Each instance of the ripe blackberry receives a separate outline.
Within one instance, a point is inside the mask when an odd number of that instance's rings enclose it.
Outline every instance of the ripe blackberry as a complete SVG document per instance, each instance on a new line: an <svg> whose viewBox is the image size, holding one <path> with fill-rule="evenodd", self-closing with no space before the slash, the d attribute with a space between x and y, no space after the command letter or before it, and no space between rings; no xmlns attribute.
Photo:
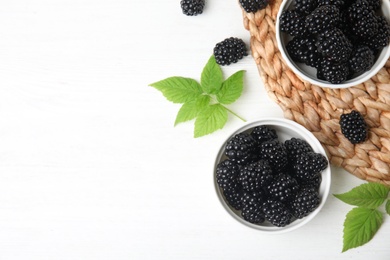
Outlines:
<svg viewBox="0 0 390 260"><path fill-rule="evenodd" d="M318 192L316 192L310 189L302 189L296 194L294 198L290 204L291 209L294 216L295 217L299 219L304 217L308 215L316 209L319 205L320 204L320 200Z"/></svg>
<svg viewBox="0 0 390 260"><path fill-rule="evenodd" d="M333 84L339 84L348 79L350 74L348 63L335 63L325 59L321 61L320 65L317 70L317 78L325 80Z"/></svg>
<svg viewBox="0 0 390 260"><path fill-rule="evenodd" d="M381 5L381 4L380 0L366 0L373 11L376 11L380 9Z"/></svg>
<svg viewBox="0 0 390 260"><path fill-rule="evenodd" d="M233 162L239 164L244 164L248 162L252 159L253 153L253 151L257 148L256 143L256 142L250 134L243 132L244 133L239 133L233 136L227 143L225 149L225 155Z"/></svg>
<svg viewBox="0 0 390 260"><path fill-rule="evenodd" d="M317 174L321 173L328 166L328 162L325 156L319 153L311 152L307 152L309 153L302 153L298 158L295 164L293 165L295 177L299 180L308 180L316 178Z"/></svg>
<svg viewBox="0 0 390 260"><path fill-rule="evenodd" d="M248 13L254 13L259 10L266 8L269 3L269 1L267 0L241 0L239 1L243 9Z"/></svg>
<svg viewBox="0 0 390 260"><path fill-rule="evenodd" d="M279 138L278 137L278 136L275 129L272 129L268 127L263 125L264 126L258 126L253 129L251 133L251 135L257 142L259 144L263 143L263 142L275 139Z"/></svg>
<svg viewBox="0 0 390 260"><path fill-rule="evenodd" d="M302 139L293 137L293 138L286 140L284 143L287 150L287 152L290 163L295 163L299 156L303 153L306 153L314 151L313 150L309 143Z"/></svg>
<svg viewBox="0 0 390 260"><path fill-rule="evenodd" d="M331 5L333 5L339 8L343 7L345 3L345 1L343 0L318 0L318 6Z"/></svg>
<svg viewBox="0 0 390 260"><path fill-rule="evenodd" d="M233 186L238 182L238 178L240 173L240 169L239 165L235 163L228 159L226 159L218 164L216 170L216 179L219 186L223 189L228 189Z"/></svg>
<svg viewBox="0 0 390 260"><path fill-rule="evenodd" d="M340 15L339 9L336 6L332 5L324 5L326 6L321 6L317 7L314 11L305 18L305 25L306 27L309 32L314 34L319 33L325 30L326 29L331 28L335 26L339 23Z"/></svg>
<svg viewBox="0 0 390 260"><path fill-rule="evenodd" d="M251 191L256 191L260 190L267 185L273 180L273 175L272 170L268 162L268 161L261 160L254 163L252 163L241 168L240 173L238 179L244 190Z"/></svg>
<svg viewBox="0 0 390 260"><path fill-rule="evenodd" d="M263 210L265 217L269 222L275 226L279 227L283 227L291 223L293 216L290 210L281 202L275 199L271 198L270 198L264 203L263 208Z"/></svg>
<svg viewBox="0 0 390 260"><path fill-rule="evenodd" d="M302 190L303 189L309 189L315 192L319 192L319 190L322 180L322 175L321 173L317 173L314 178L310 179L297 179L298 182Z"/></svg>
<svg viewBox="0 0 390 260"><path fill-rule="evenodd" d="M363 41L363 44L367 45L369 47L375 52L379 52L382 48L387 46L390 42L390 25L388 21L383 17L378 15L377 19L378 27L378 33L375 35Z"/></svg>
<svg viewBox="0 0 390 260"><path fill-rule="evenodd" d="M293 61L304 63L309 66L317 68L319 64L320 56L321 55L318 51L316 44L317 40L314 36L310 35L311 36L304 36L306 37L298 36L295 37L286 44L286 49Z"/></svg>
<svg viewBox="0 0 390 260"><path fill-rule="evenodd" d="M295 10L299 11L298 12L303 14L306 15L310 14L317 6L318 4L318 0L295 0Z"/></svg>
<svg viewBox="0 0 390 260"><path fill-rule="evenodd" d="M276 139L264 142L260 145L260 149L259 152L261 157L269 162L273 171L274 171L274 174L281 172L285 169L288 163L287 151L283 143L282 143L277 139Z"/></svg>
<svg viewBox="0 0 390 260"><path fill-rule="evenodd" d="M280 174L278 177L265 188L266 193L270 196L282 202L289 202L298 190L299 189L299 185L297 181L291 176L287 174Z"/></svg>
<svg viewBox="0 0 390 260"><path fill-rule="evenodd" d="M358 111L354 110L353 111L349 113L343 114L340 116L340 122L339 122L342 133L352 144L362 143L366 140L368 136L367 125L363 117Z"/></svg>
<svg viewBox="0 0 390 260"><path fill-rule="evenodd" d="M366 0L358 0L352 4L348 9L348 15L351 26L352 33L359 38L364 39L374 36L378 31L378 24L376 16L369 4Z"/></svg>
<svg viewBox="0 0 390 260"><path fill-rule="evenodd" d="M258 224L262 223L266 220L265 219L263 211L263 205L265 201L265 197L262 191L259 191L255 192L244 192L242 198L242 207L241 214L243 218L251 223Z"/></svg>
<svg viewBox="0 0 390 260"><path fill-rule="evenodd" d="M318 50L326 59L330 61L339 63L346 62L349 58L352 52L353 45L340 29L336 28L331 28L324 31L318 35Z"/></svg>
<svg viewBox="0 0 390 260"><path fill-rule="evenodd" d="M234 183L234 184L223 190L223 194L228 204L232 207L237 210L241 210L243 205L242 204L242 200L244 192L240 184L236 183Z"/></svg>
<svg viewBox="0 0 390 260"><path fill-rule="evenodd" d="M180 2L183 14L187 15L188 16L195 16L199 14L202 14L205 3L205 0L181 0Z"/></svg>
<svg viewBox="0 0 390 260"><path fill-rule="evenodd" d="M355 47L350 58L348 62L349 64L350 71L353 73L357 73L359 74L364 72L370 70L373 65L375 61L375 57L373 52L368 46L364 45L360 45Z"/></svg>
<svg viewBox="0 0 390 260"><path fill-rule="evenodd" d="M246 46L243 40L238 38L232 37L230 37L216 44L213 51L216 61L219 65L230 65L231 63L235 63L239 60L248 55Z"/></svg>
<svg viewBox="0 0 390 260"><path fill-rule="evenodd" d="M279 19L280 25L280 30L287 33L292 36L303 36L308 33L307 32L305 25L305 16L294 9L295 10L284 10L281 15Z"/></svg>

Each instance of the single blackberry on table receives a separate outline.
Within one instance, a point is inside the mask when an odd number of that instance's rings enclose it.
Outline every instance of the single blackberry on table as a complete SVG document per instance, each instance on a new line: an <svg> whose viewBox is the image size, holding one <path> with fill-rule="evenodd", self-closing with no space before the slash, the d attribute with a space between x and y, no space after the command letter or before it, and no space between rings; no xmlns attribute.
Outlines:
<svg viewBox="0 0 390 260"><path fill-rule="evenodd" d="M363 44L367 45L370 48L375 52L379 52L382 48L387 46L390 42L390 25L388 21L383 17L378 15L377 19L378 25L378 33L375 35L363 41Z"/></svg>
<svg viewBox="0 0 390 260"><path fill-rule="evenodd" d="M239 164L244 164L251 161L252 159L254 150L258 147L256 146L256 142L250 134L243 132L244 133L239 133L235 135L229 140L228 141L225 148L225 155L233 162Z"/></svg>
<svg viewBox="0 0 390 260"><path fill-rule="evenodd" d="M296 162L293 166L294 170L294 175L297 179L298 180L310 180L316 178L317 174L319 174L328 166L328 162L325 156L319 153L311 152L307 152L309 153L302 153L298 158Z"/></svg>
<svg viewBox="0 0 390 260"><path fill-rule="evenodd" d="M287 152L290 163L295 163L299 156L303 153L313 152L313 150L309 143L302 139L293 137L293 138L286 140L284 143L287 150Z"/></svg>
<svg viewBox="0 0 390 260"><path fill-rule="evenodd" d="M241 168L240 173L238 179L239 182L242 186L244 190L251 191L257 191L268 185L273 179L273 175L272 170L268 162L268 161L261 160L254 163L249 164Z"/></svg>
<svg viewBox="0 0 390 260"><path fill-rule="evenodd" d="M269 162L274 173L274 174L282 172L286 167L288 163L287 151L286 148L283 143L282 143L277 139L273 139L275 140L266 141L261 144L260 143L260 148L259 152L261 157Z"/></svg>
<svg viewBox="0 0 390 260"><path fill-rule="evenodd" d="M310 33L316 34L321 32L329 28L331 28L335 26L339 23L340 19L340 14L339 10L336 6L332 5L324 5L326 6L321 6L317 7L314 11L305 18L305 25L307 29Z"/></svg>
<svg viewBox="0 0 390 260"><path fill-rule="evenodd" d="M219 186L223 189L228 189L233 186L238 182L238 178L240 173L240 169L239 165L235 163L228 159L226 159L218 164L216 168L216 179Z"/></svg>
<svg viewBox="0 0 390 260"><path fill-rule="evenodd" d="M349 66L348 68L348 63L335 63L328 60L323 59L320 64L320 65L317 69L317 77L320 79L325 80L333 84L339 84L348 79L350 75Z"/></svg>
<svg viewBox="0 0 390 260"><path fill-rule="evenodd" d="M292 60L297 62L304 63L309 66L317 68L319 64L321 54L318 51L316 44L317 40L313 35L309 35L304 37L300 36L295 37L286 44L286 49Z"/></svg>
<svg viewBox="0 0 390 260"><path fill-rule="evenodd" d="M298 12L303 14L306 15L310 14L318 5L318 0L295 0L295 10L299 11Z"/></svg>
<svg viewBox="0 0 390 260"><path fill-rule="evenodd" d="M352 5L348 8L347 13L348 11L348 16L351 26L351 30L353 34L361 39L365 39L373 36L378 33L378 29L379 27L377 19L375 13L372 9L369 4L366 0L357 0L356 2L352 3Z"/></svg>
<svg viewBox="0 0 390 260"><path fill-rule="evenodd" d="M244 219L251 223L255 224L259 224L264 222L265 220L263 209L263 205L266 199L264 193L261 191L258 191L254 192L244 192L242 198L242 207L241 214Z"/></svg>
<svg viewBox="0 0 390 260"><path fill-rule="evenodd" d="M292 36L303 36L307 34L307 30L305 26L305 16L294 9L295 10L284 10L279 18L280 30Z"/></svg>
<svg viewBox="0 0 390 260"><path fill-rule="evenodd" d="M254 13L265 8L266 8L269 3L269 1L267 0L241 0L239 1L243 9L248 13Z"/></svg>
<svg viewBox="0 0 390 260"><path fill-rule="evenodd" d="M340 117L340 121L339 122L342 134L353 144L356 144L364 142L366 140L368 136L367 125L363 117L358 111L354 110L349 113L342 114Z"/></svg>
<svg viewBox="0 0 390 260"><path fill-rule="evenodd" d="M341 30L335 27L336 28L331 28L324 31L318 35L318 50L326 59L330 61L339 63L346 62L349 58L353 50L353 46L349 39L347 38Z"/></svg>
<svg viewBox="0 0 390 260"><path fill-rule="evenodd" d="M370 70L373 65L375 61L375 57L373 52L368 46L364 45L360 45L355 47L350 58L348 62L351 73L357 73L359 74L364 72Z"/></svg>
<svg viewBox="0 0 390 260"><path fill-rule="evenodd" d="M205 0L181 0L180 2L183 14L184 14L188 16L195 16L201 14L202 14L204 8L205 2Z"/></svg>
<svg viewBox="0 0 390 260"><path fill-rule="evenodd" d="M240 184L236 183L233 184L235 185L231 185L223 190L223 194L228 204L232 207L237 210L241 210L242 208L242 200L244 192Z"/></svg>
<svg viewBox="0 0 390 260"><path fill-rule="evenodd" d="M266 126L262 125L263 126L258 126L253 129L251 133L251 136L256 140L258 144L260 144L266 141L273 140L278 138L278 136L275 129L270 128Z"/></svg>
<svg viewBox="0 0 390 260"><path fill-rule="evenodd" d="M301 189L295 196L294 198L289 205L294 216L295 217L299 219L305 217L315 210L319 205L320 204L320 200L318 192L316 192L310 189Z"/></svg>
<svg viewBox="0 0 390 260"><path fill-rule="evenodd" d="M271 197L275 198L282 202L286 202L290 201L295 194L299 189L299 185L295 178L287 174L280 174L278 177L265 188L266 193Z"/></svg>
<svg viewBox="0 0 390 260"><path fill-rule="evenodd" d="M293 218L292 212L281 202L275 199L271 198L269 198L263 205L263 210L266 221L267 220L273 225L279 227L283 227L291 223Z"/></svg>
<svg viewBox="0 0 390 260"><path fill-rule="evenodd" d="M245 44L243 40L238 38L232 37L230 37L216 44L213 51L216 61L219 65L230 65L231 63L235 63L237 62L245 56L247 56L247 49Z"/></svg>

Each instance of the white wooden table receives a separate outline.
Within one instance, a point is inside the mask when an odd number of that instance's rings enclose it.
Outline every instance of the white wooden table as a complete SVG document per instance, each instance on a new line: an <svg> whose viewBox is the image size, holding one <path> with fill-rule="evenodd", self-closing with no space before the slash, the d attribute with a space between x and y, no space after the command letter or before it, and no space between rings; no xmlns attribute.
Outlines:
<svg viewBox="0 0 390 260"><path fill-rule="evenodd" d="M188 17L181 13L179 0L158 1L110 0L13 0L0 3L0 260L9 260L170 259L373 259L390 259L388 236L390 226L388 218L373 240L365 246L342 253L342 232L345 215L351 208L331 195L321 213L303 228L283 235L266 235L236 222L220 205L213 186L213 164L218 147L233 130L244 123L232 116L223 130L201 138L193 139L193 122L173 126L179 106L166 101L162 94L147 85L170 76L184 76L199 79L202 68L210 56L216 43L230 36L242 38L249 46L249 34L243 27L241 12L237 1L208 0L203 15ZM281 109L269 99L263 86L253 59L249 55L236 64L222 68L226 77L238 70L246 70L244 94L231 108L249 121L269 116L284 117ZM342 193L363 182L341 169L333 168L331 193Z"/></svg>

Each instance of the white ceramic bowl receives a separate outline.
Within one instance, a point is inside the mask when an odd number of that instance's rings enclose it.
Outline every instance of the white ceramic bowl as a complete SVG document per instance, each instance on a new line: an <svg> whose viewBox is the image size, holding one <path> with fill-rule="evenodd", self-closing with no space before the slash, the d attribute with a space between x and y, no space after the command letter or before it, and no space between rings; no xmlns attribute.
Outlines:
<svg viewBox="0 0 390 260"><path fill-rule="evenodd" d="M293 9L294 0L283 0L278 13L276 23L276 36L278 47L284 60L292 71L302 79L307 81L314 85L330 88L346 88L360 84L374 76L383 67L390 56L390 46L385 47L380 53L376 61L370 70L352 79L346 81L339 84L333 84L327 81L321 80L316 77L316 69L301 63L297 63L292 60L289 56L287 52L285 47L291 38L288 34L280 31L280 24L279 20L281 13L285 10ZM381 0L381 14L390 22L390 0Z"/></svg>
<svg viewBox="0 0 390 260"><path fill-rule="evenodd" d="M216 169L218 164L227 158L224 153L226 143L230 138L239 133L247 131L250 131L257 126L265 125L276 130L279 140L283 142L294 137L306 140L311 146L316 153L322 153L326 158L326 154L322 146L312 133L302 126L295 122L284 118L266 118L247 123L228 136L221 146L217 154L214 167L214 183L217 195L221 203L228 213L242 224L267 233L282 233L294 230L306 224L318 214L324 205L329 194L331 181L331 175L330 164L322 173L322 181L319 189L320 203L316 209L307 216L301 219L297 219L285 227L277 227L267 222L260 224L253 224L247 221L242 218L240 212L231 207L225 200L222 189L218 185L216 179Z"/></svg>

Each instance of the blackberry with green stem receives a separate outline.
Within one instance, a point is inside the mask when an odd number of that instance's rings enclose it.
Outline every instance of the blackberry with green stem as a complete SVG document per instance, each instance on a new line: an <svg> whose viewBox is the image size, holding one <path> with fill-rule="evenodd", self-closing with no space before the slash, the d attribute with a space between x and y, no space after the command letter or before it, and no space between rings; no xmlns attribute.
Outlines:
<svg viewBox="0 0 390 260"><path fill-rule="evenodd" d="M202 14L205 4L205 0L181 0L180 2L183 14L187 15L188 16L195 16L201 14Z"/></svg>
<svg viewBox="0 0 390 260"><path fill-rule="evenodd" d="M235 37L230 37L216 44L213 51L214 56L218 65L229 65L237 62L245 56L247 56L247 48L243 40Z"/></svg>

